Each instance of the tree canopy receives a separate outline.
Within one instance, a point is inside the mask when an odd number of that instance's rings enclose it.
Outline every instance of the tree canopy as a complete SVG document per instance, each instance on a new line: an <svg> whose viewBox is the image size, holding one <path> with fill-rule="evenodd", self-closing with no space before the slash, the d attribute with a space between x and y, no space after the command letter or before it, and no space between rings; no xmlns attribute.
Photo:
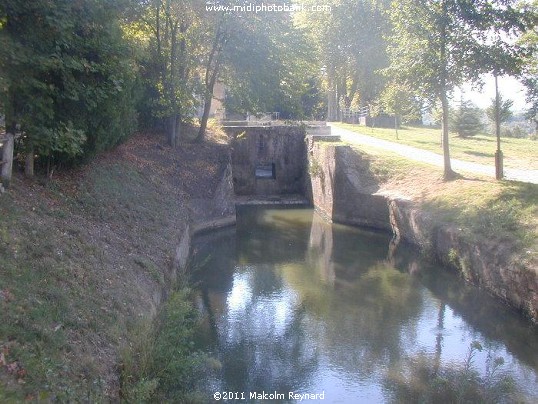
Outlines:
<svg viewBox="0 0 538 404"><path fill-rule="evenodd" d="M283 119L340 119L344 110L367 107L413 120L419 118L424 105L441 105L446 178L451 175L448 141L449 104L452 91L466 81L480 84L482 74L514 75L524 79L532 107L528 117L536 119L537 99L537 1L487 0L328 0L322 8L313 0L305 0L302 4L276 0L271 11L263 1L217 0L210 3L200 0L36 0L29 2L5 0L0 3L0 114L4 114L7 130L21 132L20 151L43 165L67 162L97 153L118 144L140 126L166 130L171 147L184 139L183 127L199 118L200 128L197 139L203 141L215 85L219 81L226 86L225 108L230 113L278 112Z"/></svg>
<svg viewBox="0 0 538 404"><path fill-rule="evenodd" d="M402 0L392 2L390 15L393 26L389 44L390 66L387 73L396 80L406 83L430 103L439 102L442 110L442 137L444 161L444 177L448 179L454 175L451 168L448 142L449 138L449 99L453 90L466 82L479 82L483 72L506 73L517 72L520 59L509 44L510 35L521 34L532 20L525 12L515 9L515 1L503 0L496 1L484 0L471 1L451 0Z"/></svg>
<svg viewBox="0 0 538 404"><path fill-rule="evenodd" d="M24 145L28 153L52 159L68 160L82 154L93 154L116 144L129 135L135 125L134 94L137 71L127 43L123 40L118 18L122 8L113 0L100 2L57 0L24 2L16 1L4 1L0 11L2 22L0 33L2 52L0 67L5 85L1 88L7 129L11 131L20 130L24 135Z"/></svg>

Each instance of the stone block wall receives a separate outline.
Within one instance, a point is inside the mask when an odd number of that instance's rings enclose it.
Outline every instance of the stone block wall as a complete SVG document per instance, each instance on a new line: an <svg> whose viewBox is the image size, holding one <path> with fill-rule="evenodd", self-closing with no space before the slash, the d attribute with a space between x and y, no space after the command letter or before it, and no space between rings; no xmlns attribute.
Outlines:
<svg viewBox="0 0 538 404"><path fill-rule="evenodd" d="M265 126L263 127L227 127L223 128L231 138L233 183L236 195L257 195L262 196L296 194L304 195L306 191L307 170L305 136L304 128L297 126ZM272 171L274 175L264 178L256 175L256 171L261 168Z"/></svg>

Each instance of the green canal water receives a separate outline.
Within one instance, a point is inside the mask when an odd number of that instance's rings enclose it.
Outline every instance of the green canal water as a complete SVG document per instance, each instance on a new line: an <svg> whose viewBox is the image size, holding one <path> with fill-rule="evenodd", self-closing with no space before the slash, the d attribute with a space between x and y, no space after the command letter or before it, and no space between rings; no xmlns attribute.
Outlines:
<svg viewBox="0 0 538 404"><path fill-rule="evenodd" d="M216 359L215 371L200 383L209 402L249 402L301 402L345 403L422 402L538 402L538 329L519 315L475 288L465 284L455 275L433 265L405 246L392 247L390 235L369 230L327 223L310 209L282 209L242 208L238 213L238 226L196 238L193 253L194 278L197 283L196 306L203 318L198 339L200 346Z"/></svg>

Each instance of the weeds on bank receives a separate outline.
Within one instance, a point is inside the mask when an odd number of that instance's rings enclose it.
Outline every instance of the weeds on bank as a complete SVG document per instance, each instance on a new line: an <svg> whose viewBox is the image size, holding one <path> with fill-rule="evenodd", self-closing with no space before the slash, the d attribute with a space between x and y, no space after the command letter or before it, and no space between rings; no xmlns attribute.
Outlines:
<svg viewBox="0 0 538 404"><path fill-rule="evenodd" d="M197 401L195 392L196 383L202 373L207 358L203 353L195 351L193 338L198 316L189 299L190 290L186 288L182 288L171 295L154 322L145 320L135 325L131 333L131 345L123 348L122 355L122 398L129 402L137 402L171 400L175 402L190 402Z"/></svg>
<svg viewBox="0 0 538 404"><path fill-rule="evenodd" d="M181 206L175 194L163 193L156 180L127 164L112 163L86 170L84 178L77 178L72 182L53 181L40 185L19 179L13 182L10 192L0 196L0 402L45 401L78 402L107 402L111 380L101 380L101 375L113 377L113 367L116 360L114 347L126 334L125 321L136 310L130 303L140 304L130 282L145 280L161 286L165 283L164 277L167 255L174 241L169 235L177 233L177 218L170 219L171 214L181 215ZM123 267L120 282L116 271L119 267Z"/></svg>
<svg viewBox="0 0 538 404"><path fill-rule="evenodd" d="M81 189L81 195L76 201L85 212L104 222L122 221L128 225L132 222L140 222L151 230L156 230L166 222L165 211L162 207L164 197L154 192L147 192L152 186L140 172L120 163L103 167L97 167L91 172L89 180Z"/></svg>

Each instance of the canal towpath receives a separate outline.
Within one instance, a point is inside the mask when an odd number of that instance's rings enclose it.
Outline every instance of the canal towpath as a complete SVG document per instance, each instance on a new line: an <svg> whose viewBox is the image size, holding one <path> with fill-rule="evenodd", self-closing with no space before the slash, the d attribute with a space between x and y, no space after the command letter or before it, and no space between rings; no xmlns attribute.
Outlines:
<svg viewBox="0 0 538 404"><path fill-rule="evenodd" d="M400 155L410 159L441 167L443 167L443 155L425 150L377 138L345 129L334 125L329 122L326 124L331 127L331 135L338 136L344 141L353 144L362 144L380 148ZM456 171L466 171L495 178L495 169L494 165L486 165L455 159L451 159L452 169ZM511 168L504 168L504 180L518 181L538 184L538 170L530 170Z"/></svg>

